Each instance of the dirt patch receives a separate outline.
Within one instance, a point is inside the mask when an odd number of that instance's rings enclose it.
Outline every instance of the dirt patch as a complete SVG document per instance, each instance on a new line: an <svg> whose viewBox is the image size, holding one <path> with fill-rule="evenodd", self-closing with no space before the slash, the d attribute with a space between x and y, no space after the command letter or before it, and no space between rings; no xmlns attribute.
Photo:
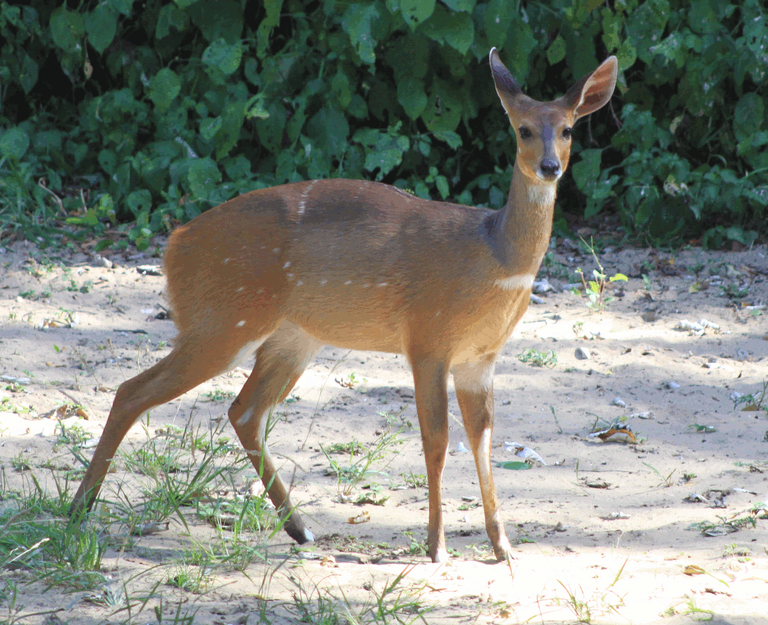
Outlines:
<svg viewBox="0 0 768 625"><path fill-rule="evenodd" d="M755 507L768 499L768 415L758 395L768 378L768 252L765 247L735 253L682 252L673 256L646 250L608 250L599 255L607 276L624 273L630 280L612 283L611 300L598 313L587 308L586 300L562 289L580 267L589 277L595 261L566 244L554 251L542 273L554 288L531 306L499 358L495 377L496 419L492 457L498 463L519 460L510 441L535 450L548 465L517 471L496 467L494 474L516 560L494 564L484 529L476 474L455 398L451 393L450 454L444 477L444 511L451 562L442 566L429 563L422 553L428 506L411 379L402 357L324 348L278 412L270 448L284 460L283 477L293 476L294 494L318 540L313 548L296 552L283 533L268 542L268 562L251 564L244 571L220 570L200 594L165 585L170 564L188 550L221 538L205 522L190 519L186 527L172 517L169 529L107 549L102 565L107 587L80 591L51 589L22 570L5 570L0 580L14 582L21 615L54 610L65 623L151 622L157 607L166 619L191 615L195 623L296 622L302 600L316 607L332 596L348 609L364 613L399 574L403 615L412 597L433 610L422 617L429 623L483 622L582 622L683 623L714 614L714 623L764 623L768 607L768 522ZM0 250L0 375L0 460L3 472L2 497L33 490L31 476L52 493L64 473L81 465L59 440L62 429L75 425L98 438L118 384L165 357L174 335L173 322L163 319L163 276L140 266L160 265L160 259L140 254L99 257L82 250L46 251L21 243ZM248 373L236 369L155 410L131 431L123 447L138 446L167 425L217 427ZM372 489L385 505L340 503L338 483L322 450L336 443L372 444L387 432L399 432L390 452L374 467L381 472L356 486L355 497ZM131 475L121 466L108 480L103 495L108 502L131 490ZM141 597L156 594L129 614L106 601L109 592ZM525 349L558 357L555 366L534 366L517 358ZM618 434L604 442L593 430L629 427L637 444ZM43 615L24 618L23 623L43 623ZM237 440L231 427L223 425L222 435Z"/></svg>

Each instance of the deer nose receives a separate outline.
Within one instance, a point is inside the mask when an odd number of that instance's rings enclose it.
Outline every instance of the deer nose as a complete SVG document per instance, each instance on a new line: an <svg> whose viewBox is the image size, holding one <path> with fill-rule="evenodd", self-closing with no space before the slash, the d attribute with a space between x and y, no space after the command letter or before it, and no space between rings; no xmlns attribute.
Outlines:
<svg viewBox="0 0 768 625"><path fill-rule="evenodd" d="M550 179L555 178L559 176L561 172L560 165L558 161L554 159L550 158L544 158L540 164L540 170L542 175L546 178Z"/></svg>

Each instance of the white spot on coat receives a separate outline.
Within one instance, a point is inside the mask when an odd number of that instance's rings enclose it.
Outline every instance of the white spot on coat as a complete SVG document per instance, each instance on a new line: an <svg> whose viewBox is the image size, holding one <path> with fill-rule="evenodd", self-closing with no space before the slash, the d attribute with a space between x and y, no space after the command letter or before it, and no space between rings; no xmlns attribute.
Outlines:
<svg viewBox="0 0 768 625"><path fill-rule="evenodd" d="M289 261L287 262L283 265L283 269L284 269L288 268L291 264L291 262Z"/></svg>
<svg viewBox="0 0 768 625"><path fill-rule="evenodd" d="M297 214L300 221L305 211L307 199L311 190L316 183L316 181L311 181L307 186L300 196L300 200L298 206Z"/></svg>
<svg viewBox="0 0 768 625"><path fill-rule="evenodd" d="M245 320L240 320L236 325L236 327L240 327L244 326L246 322Z"/></svg>

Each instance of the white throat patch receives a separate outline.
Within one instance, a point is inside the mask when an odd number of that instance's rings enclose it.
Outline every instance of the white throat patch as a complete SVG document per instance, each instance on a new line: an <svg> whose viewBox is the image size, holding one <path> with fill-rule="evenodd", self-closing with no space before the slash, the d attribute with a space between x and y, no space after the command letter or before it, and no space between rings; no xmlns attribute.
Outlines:
<svg viewBox="0 0 768 625"><path fill-rule="evenodd" d="M551 184L529 185L528 188L528 200L533 204L541 207L553 205L556 195L556 184L552 183Z"/></svg>

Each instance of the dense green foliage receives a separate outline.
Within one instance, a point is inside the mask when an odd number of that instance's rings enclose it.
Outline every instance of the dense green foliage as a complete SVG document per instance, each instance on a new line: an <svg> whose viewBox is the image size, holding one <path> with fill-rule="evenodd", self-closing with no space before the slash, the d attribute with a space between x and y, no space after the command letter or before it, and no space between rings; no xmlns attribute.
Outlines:
<svg viewBox="0 0 768 625"><path fill-rule="evenodd" d="M57 221L93 228L98 234L117 222L139 248L147 247L149 236L247 190L298 180L341 176L385 180L424 196L499 208L505 200L515 142L497 100L487 66L487 53L493 45L526 91L538 99L553 99L610 53L617 55L622 73L615 100L577 129L571 173L561 182L560 209L587 217L616 211L628 233L663 244L702 236L705 244L753 243L768 216L768 123L766 119L768 56L768 16L761 0L489 0L144 0L27 0L23 3L0 2L1 61L0 222L39 235Z"/></svg>

